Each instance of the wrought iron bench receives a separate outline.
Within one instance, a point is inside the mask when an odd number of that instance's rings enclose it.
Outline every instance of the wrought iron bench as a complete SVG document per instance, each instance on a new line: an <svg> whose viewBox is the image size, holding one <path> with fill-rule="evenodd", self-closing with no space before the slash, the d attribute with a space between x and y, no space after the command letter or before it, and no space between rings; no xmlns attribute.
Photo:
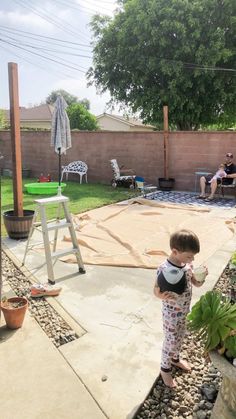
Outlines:
<svg viewBox="0 0 236 419"><path fill-rule="evenodd" d="M66 174L66 180L68 180L68 175L69 173L78 174L80 177L80 183L81 185L83 176L85 176L85 180L87 184L87 175L88 167L86 163L81 161L73 161L66 166L62 166L61 182L63 179L64 174Z"/></svg>

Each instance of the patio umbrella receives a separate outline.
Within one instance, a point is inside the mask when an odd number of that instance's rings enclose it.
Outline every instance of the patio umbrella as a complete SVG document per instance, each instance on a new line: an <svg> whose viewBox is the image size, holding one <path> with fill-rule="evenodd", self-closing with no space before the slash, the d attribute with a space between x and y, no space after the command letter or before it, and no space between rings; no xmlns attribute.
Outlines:
<svg viewBox="0 0 236 419"><path fill-rule="evenodd" d="M71 141L70 124L68 116L66 110L67 106L66 102L62 96L58 96L55 103L54 111L52 117L51 141L51 146L53 146L55 150L59 157L58 176L58 183L59 185L58 190L58 194L61 195L61 154L66 154L66 150L71 147Z"/></svg>

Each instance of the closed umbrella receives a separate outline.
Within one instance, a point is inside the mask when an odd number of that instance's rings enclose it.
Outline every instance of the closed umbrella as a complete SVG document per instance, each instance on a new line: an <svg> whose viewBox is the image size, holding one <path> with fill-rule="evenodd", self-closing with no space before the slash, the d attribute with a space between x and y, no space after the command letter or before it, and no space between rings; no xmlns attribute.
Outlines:
<svg viewBox="0 0 236 419"><path fill-rule="evenodd" d="M58 194L61 194L61 154L66 154L66 150L71 147L71 141L70 124L68 116L66 110L67 106L66 102L62 96L58 96L55 103L54 111L52 117L51 141L51 146L53 146L55 150L59 157L58 178L59 187L58 190Z"/></svg>

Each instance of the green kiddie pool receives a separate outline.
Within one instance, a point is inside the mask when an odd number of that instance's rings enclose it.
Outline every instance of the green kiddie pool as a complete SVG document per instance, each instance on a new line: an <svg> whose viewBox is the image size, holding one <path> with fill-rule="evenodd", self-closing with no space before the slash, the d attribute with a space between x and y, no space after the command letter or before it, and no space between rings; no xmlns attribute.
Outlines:
<svg viewBox="0 0 236 419"><path fill-rule="evenodd" d="M26 189L27 193L31 194L42 195L56 195L58 191L59 182L36 182L34 183L29 183L24 185L25 189ZM61 191L63 192L66 186L66 184L65 183L61 183Z"/></svg>

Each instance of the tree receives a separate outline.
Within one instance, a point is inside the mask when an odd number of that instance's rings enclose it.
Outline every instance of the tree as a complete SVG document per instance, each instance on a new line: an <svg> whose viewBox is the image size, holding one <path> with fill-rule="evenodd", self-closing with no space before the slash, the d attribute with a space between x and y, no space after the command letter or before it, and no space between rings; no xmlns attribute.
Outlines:
<svg viewBox="0 0 236 419"><path fill-rule="evenodd" d="M231 123L235 120L236 94L236 0L119 0L120 9L112 19L96 15L91 22L94 38L94 47L93 66L88 72L89 83L94 84L102 92L109 91L113 100L130 107L133 112L140 112L140 117L147 123L159 125L163 121L162 112L163 105L168 105L170 125L174 126L180 129L196 129L203 125L225 121Z"/></svg>
<svg viewBox="0 0 236 419"><path fill-rule="evenodd" d="M84 99L78 101L78 103L79 103L84 106L85 109L89 110L90 108L90 103L88 99L84 98Z"/></svg>
<svg viewBox="0 0 236 419"><path fill-rule="evenodd" d="M79 104L72 104L67 108L67 112L70 122L70 128L73 129L77 129L89 131L94 131L98 129L98 124L95 116L91 114L88 110L84 108L84 106L78 103Z"/></svg>
<svg viewBox="0 0 236 419"><path fill-rule="evenodd" d="M89 100L85 98L81 100L77 99L79 98L75 96L62 89L57 90L53 91L47 96L46 101L46 103L49 104L54 104L58 96L59 95L63 96L67 104L70 105L76 103L81 103L88 111L90 108L90 104Z"/></svg>
<svg viewBox="0 0 236 419"><path fill-rule="evenodd" d="M63 96L68 106L74 103L78 103L78 99L76 96L72 95L66 91L62 89L60 89L58 90L53 91L47 96L46 101L46 103L49 104L53 104L55 103L58 96L59 95Z"/></svg>
<svg viewBox="0 0 236 419"><path fill-rule="evenodd" d="M5 111L2 109L0 109L0 128L5 128L6 124Z"/></svg>

